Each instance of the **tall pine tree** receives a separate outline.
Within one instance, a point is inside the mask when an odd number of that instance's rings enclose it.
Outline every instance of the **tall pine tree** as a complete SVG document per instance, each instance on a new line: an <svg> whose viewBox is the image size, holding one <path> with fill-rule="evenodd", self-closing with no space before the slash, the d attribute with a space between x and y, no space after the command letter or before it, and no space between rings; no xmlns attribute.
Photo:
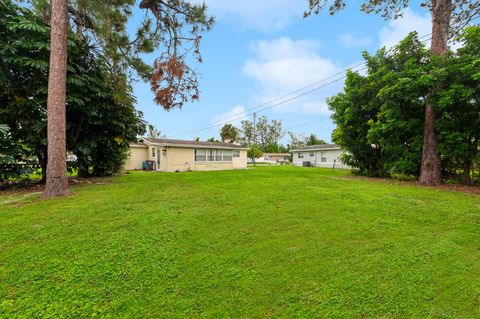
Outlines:
<svg viewBox="0 0 480 319"><path fill-rule="evenodd" d="M44 197L53 197L68 194L68 184L66 166L65 128L66 46L69 16L72 22L71 29L76 31L76 36L83 37L92 42L92 49L100 50L111 67L112 81L118 82L117 87L127 86L134 72L145 80L149 80L154 94L154 101L166 110L182 107L184 103L199 99L199 91L197 74L186 61L191 54L201 63L200 48L201 34L210 29L214 22L213 18L207 17L205 4L195 5L186 0L143 0L137 5L146 12L133 40L127 32L127 22L137 4L134 0L108 1L80 0L52 0L50 8L47 0L33 1L38 13L51 22L52 29L48 110L48 146L47 183ZM141 58L141 53L153 53L157 47L161 49L153 66L147 65ZM122 90L118 90L118 99L124 98Z"/></svg>

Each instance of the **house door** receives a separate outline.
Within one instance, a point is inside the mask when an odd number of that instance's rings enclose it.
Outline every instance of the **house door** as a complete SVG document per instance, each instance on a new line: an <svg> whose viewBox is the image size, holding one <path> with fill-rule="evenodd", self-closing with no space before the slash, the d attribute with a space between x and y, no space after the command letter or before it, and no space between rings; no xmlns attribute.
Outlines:
<svg viewBox="0 0 480 319"><path fill-rule="evenodd" d="M159 148L155 149L157 150L157 154L155 155L157 155L156 164L157 171L160 171L161 157L161 149Z"/></svg>

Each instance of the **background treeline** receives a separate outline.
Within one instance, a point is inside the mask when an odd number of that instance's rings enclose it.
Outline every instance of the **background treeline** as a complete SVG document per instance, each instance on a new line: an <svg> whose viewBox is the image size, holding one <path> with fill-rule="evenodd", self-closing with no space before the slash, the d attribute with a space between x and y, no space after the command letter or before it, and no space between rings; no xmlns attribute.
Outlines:
<svg viewBox="0 0 480 319"><path fill-rule="evenodd" d="M238 128L231 124L225 124L220 131L220 137L222 142L232 143L236 143L249 148L248 157L252 158L254 153L256 157L261 157L263 153L286 153L293 149L296 149L311 145L327 144L313 133L307 136L290 131L287 131L290 141L286 146L280 143L281 139L285 136L285 131L281 120L270 120L265 116L260 116L254 125L253 121L245 120L241 121L241 126ZM213 137L206 141L215 142L220 142Z"/></svg>
<svg viewBox="0 0 480 319"><path fill-rule="evenodd" d="M46 115L50 35L50 27L31 11L12 2L1 0L0 5L0 124L3 124L0 135L0 181L28 175L34 167L38 167L44 176L47 160ZM71 169L77 169L80 176L101 176L114 174L121 168L127 154L129 142L135 141L136 136L145 132L145 125L142 120L142 114L135 110L131 88L125 85L126 81L115 81L110 66L98 51L70 31L68 41L67 108L67 149L69 153L76 156L77 160L71 163Z"/></svg>
<svg viewBox="0 0 480 319"><path fill-rule="evenodd" d="M344 92L330 98L328 104L333 113L332 118L337 126L332 136L333 141L341 145L348 152L343 159L345 163L355 168L358 173L373 176L419 176L422 154L423 127L425 105L429 101L436 106L437 116L435 127L438 133L443 177L460 177L467 183L479 178L480 160L479 152L480 144L480 27L468 27L458 39L464 45L455 52L449 52L444 57L432 56L414 32L391 50L381 49L374 55L363 54L367 68L364 74L349 72L345 83ZM441 90L432 90L440 86Z"/></svg>

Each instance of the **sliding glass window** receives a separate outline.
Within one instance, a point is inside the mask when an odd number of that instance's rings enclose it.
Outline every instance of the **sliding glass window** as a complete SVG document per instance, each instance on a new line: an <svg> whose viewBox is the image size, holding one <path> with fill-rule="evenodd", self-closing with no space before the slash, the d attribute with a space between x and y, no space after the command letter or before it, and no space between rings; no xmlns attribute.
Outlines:
<svg viewBox="0 0 480 319"><path fill-rule="evenodd" d="M228 162L232 161L232 150L223 150L223 160L224 162Z"/></svg>
<svg viewBox="0 0 480 319"><path fill-rule="evenodd" d="M232 157L239 157L239 151L235 150L234 151L230 150L212 149L195 149L195 161L198 162L230 162L232 161Z"/></svg>
<svg viewBox="0 0 480 319"><path fill-rule="evenodd" d="M206 150L204 149L195 149L195 161L198 162L202 162L206 161Z"/></svg>

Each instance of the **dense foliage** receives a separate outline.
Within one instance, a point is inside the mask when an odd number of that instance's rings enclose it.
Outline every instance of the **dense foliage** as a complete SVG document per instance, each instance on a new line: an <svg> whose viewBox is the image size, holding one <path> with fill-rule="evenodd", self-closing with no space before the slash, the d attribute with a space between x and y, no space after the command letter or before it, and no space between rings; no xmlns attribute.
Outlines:
<svg viewBox="0 0 480 319"><path fill-rule="evenodd" d="M226 124L221 128L220 133L220 135L222 142L233 143L234 143L238 142L240 138L238 129L234 126L231 124Z"/></svg>
<svg viewBox="0 0 480 319"><path fill-rule="evenodd" d="M464 180L469 181L469 177L474 175L474 167L480 167L480 157L479 153L480 143L480 27L467 29L460 38L466 44L454 54L447 56L443 62L445 73L444 89L436 97L442 115L438 121L437 126L441 143L440 149L444 171L448 174L455 174L462 171Z"/></svg>
<svg viewBox="0 0 480 319"><path fill-rule="evenodd" d="M288 146L288 150L302 148L306 146L318 145L327 144L324 140L317 137L316 134L311 133L310 135L306 136L303 134L299 134L292 131L288 131L288 133L290 139L290 143L286 146Z"/></svg>
<svg viewBox="0 0 480 319"><path fill-rule="evenodd" d="M480 89L478 83L480 71L479 59L480 29L475 27L467 30L462 38L465 42L464 46L455 53L451 52L444 57L431 57L416 34L411 34L399 44L389 51L382 49L372 56L364 52L367 68L366 76L350 71L347 75L344 91L328 100L329 106L333 113L332 117L337 126L333 134L333 140L344 147L347 152L344 156L345 162L364 174L382 176L397 174L419 176L422 153L422 132L424 117L424 107L428 100L434 101L439 115L436 128L439 133L440 142L439 146L445 174L462 174L469 182L472 176L473 164L478 159L480 143ZM444 89L432 95L431 88L439 85L441 82Z"/></svg>
<svg viewBox="0 0 480 319"><path fill-rule="evenodd" d="M133 108L134 99L130 94L130 88L122 82L113 82L109 72L109 66L102 56L74 35L70 33L68 45L67 104L67 150L78 157L77 164L81 174L110 175L118 171L124 161L129 142L134 141L137 135L144 133L144 125L141 120L141 114ZM0 8L0 122L9 125L11 141L22 149L21 157L30 159L35 158L44 171L47 162L46 153L46 109L49 53L49 26L30 11L11 2L1 0Z"/></svg>
<svg viewBox="0 0 480 319"><path fill-rule="evenodd" d="M247 151L247 157L253 160L254 158L258 158L263 157L263 153L261 149L256 146L251 146Z"/></svg>
<svg viewBox="0 0 480 319"><path fill-rule="evenodd" d="M95 0L68 0L68 10L70 26L77 36L101 50L105 59L109 61L111 77L118 81L126 83L131 79L139 76L144 80L150 81L152 90L154 94L154 101L165 109L178 108L182 107L185 102L197 100L200 93L197 73L192 66L194 60L201 62L200 46L203 33L209 30L214 24L214 18L207 16L205 4L182 0L143 0L139 1L131 0L101 1ZM50 0L27 0L34 7L36 15L41 16L46 23L50 18ZM143 14L136 19L131 19L137 6ZM153 64L146 58L148 54L154 54L155 60Z"/></svg>
<svg viewBox="0 0 480 319"><path fill-rule="evenodd" d="M19 179L23 181L28 181L28 176L34 171L34 167L28 163L28 159L24 157L22 146L15 143L13 141L10 134L10 128L4 124L0 124L0 186L2 186L3 181L7 181L13 179Z"/></svg>
<svg viewBox="0 0 480 319"><path fill-rule="evenodd" d="M280 144L280 140L284 137L285 133L282 127L282 122L278 120L270 120L265 116L261 116L254 125L250 120L243 120L241 123L242 128L240 130L241 133L240 140L244 146L256 145L257 149L263 152L272 153L284 152L287 150L284 146Z"/></svg>
<svg viewBox="0 0 480 319"><path fill-rule="evenodd" d="M448 52L448 40L462 32L464 28L480 16L480 1L472 0L422 0L419 5L429 10L431 17L431 42L430 51L433 56L444 57ZM432 97L443 90L443 82L437 80L436 85L431 86L424 109L423 141L422 146L422 154L419 181L421 184L434 186L440 184L442 177L442 162L439 143L439 134L436 127L439 116L438 112L440 107ZM396 19L401 17L410 4L411 0L364 0L360 7L363 12L380 14L385 19ZM343 10L348 3L344 0L309 0L309 9L304 16L306 17L313 13L317 14L322 10L328 8L329 13L333 15L337 12Z"/></svg>

